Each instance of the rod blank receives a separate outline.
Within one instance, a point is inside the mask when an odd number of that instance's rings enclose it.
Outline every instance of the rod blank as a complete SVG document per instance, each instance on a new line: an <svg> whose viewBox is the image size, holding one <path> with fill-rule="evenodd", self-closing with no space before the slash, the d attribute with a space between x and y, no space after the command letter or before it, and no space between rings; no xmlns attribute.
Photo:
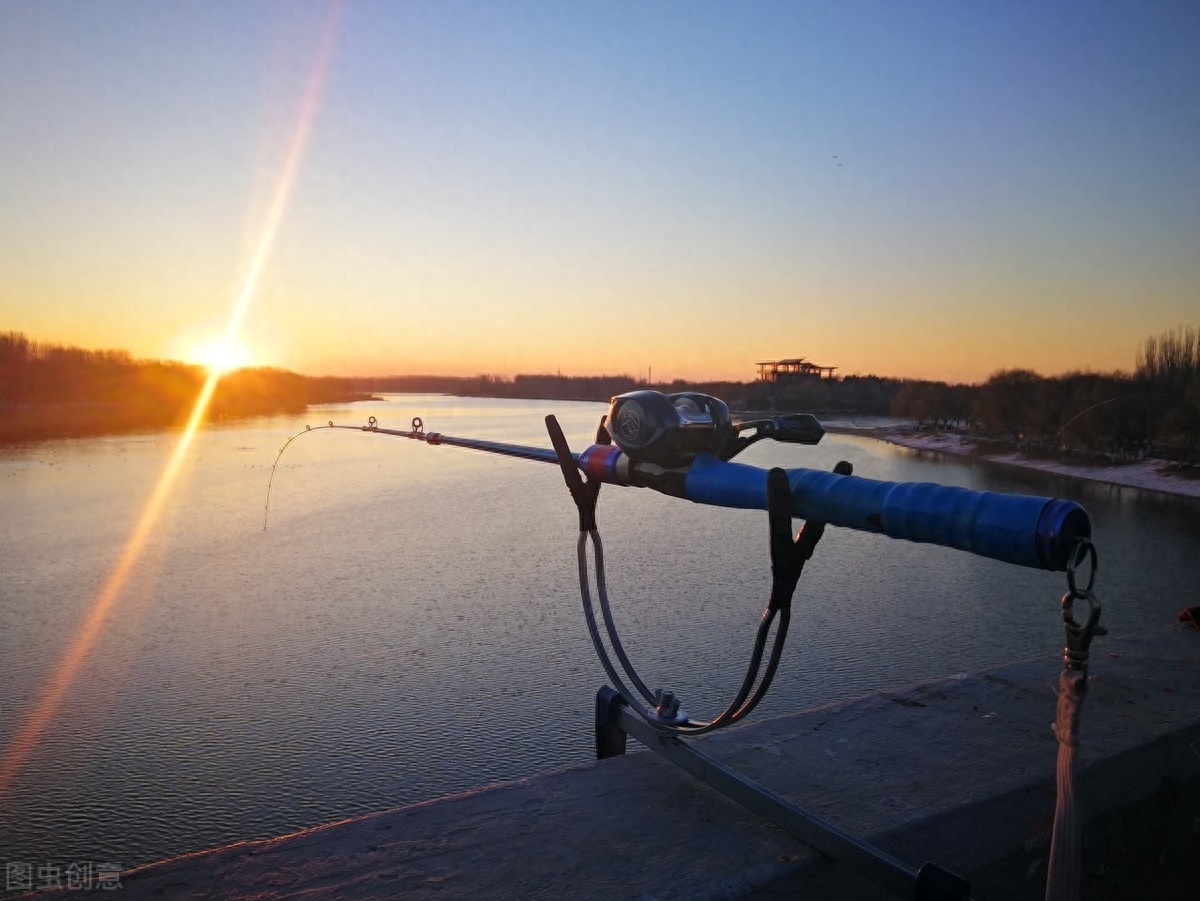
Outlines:
<svg viewBox="0 0 1200 901"><path fill-rule="evenodd" d="M888 482L801 468L786 470L793 498L792 516L911 541L935 544L1018 565L1055 571L1065 570L1080 540L1091 537L1090 518L1077 502L1062 499L979 491L924 482ZM589 477L613 484L647 486L703 504L742 509L767 509L767 470L725 461L708 454L698 454L685 470L661 470L649 477L645 464L634 464L617 448L610 445L593 445L574 459ZM362 427L363 431L416 439L431 444L446 444L547 463L559 462L554 450L417 431L406 432L375 427Z"/></svg>

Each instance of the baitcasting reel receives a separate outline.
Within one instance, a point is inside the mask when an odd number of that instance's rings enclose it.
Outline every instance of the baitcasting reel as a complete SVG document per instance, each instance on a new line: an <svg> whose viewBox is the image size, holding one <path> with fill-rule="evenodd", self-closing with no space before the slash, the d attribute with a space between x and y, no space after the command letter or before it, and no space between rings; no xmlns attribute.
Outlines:
<svg viewBox="0 0 1200 901"><path fill-rule="evenodd" d="M823 438L824 430L814 416L804 413L789 414L767 419L733 423L726 402L708 395L692 392L666 394L653 390L640 390L613 397L605 426L616 445L635 463L651 463L667 469L687 467L698 454L709 454L726 462L755 441L765 438L791 443L815 445ZM741 436L746 429L755 429L751 435Z"/></svg>

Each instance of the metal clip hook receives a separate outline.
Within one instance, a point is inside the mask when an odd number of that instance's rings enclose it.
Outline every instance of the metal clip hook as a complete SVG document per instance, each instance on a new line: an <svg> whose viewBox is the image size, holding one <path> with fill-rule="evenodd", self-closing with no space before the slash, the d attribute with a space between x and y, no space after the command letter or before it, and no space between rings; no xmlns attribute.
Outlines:
<svg viewBox="0 0 1200 901"><path fill-rule="evenodd" d="M1101 604L1090 590L1073 589L1065 594L1062 599L1062 606L1066 640L1064 648L1064 666L1069 669L1082 670L1086 668L1092 639L1097 635L1104 635L1108 631L1098 624L1101 613ZM1080 624L1073 615L1073 606L1075 599L1085 599L1089 605L1088 615L1084 623Z"/></svg>
<svg viewBox="0 0 1200 901"><path fill-rule="evenodd" d="M1064 652L1064 664L1066 668L1079 671L1086 669L1091 641L1095 635L1106 635L1106 630L1098 624L1101 611L1100 602L1091 591L1098 568L1098 559L1095 547L1090 540L1084 538L1077 542L1068 560L1067 571L1068 590L1061 600L1066 637ZM1087 618L1082 625L1075 619L1072 610L1075 599L1086 599L1090 607ZM1086 585L1082 588L1077 587L1076 570L1085 563L1089 564Z"/></svg>
<svg viewBox="0 0 1200 901"><path fill-rule="evenodd" d="M1087 582L1082 590L1087 593L1092 589L1098 568L1098 556L1094 545L1089 539L1080 539L1076 543L1070 555L1066 570L1069 593L1077 594L1076 576L1078 568L1088 562Z"/></svg>

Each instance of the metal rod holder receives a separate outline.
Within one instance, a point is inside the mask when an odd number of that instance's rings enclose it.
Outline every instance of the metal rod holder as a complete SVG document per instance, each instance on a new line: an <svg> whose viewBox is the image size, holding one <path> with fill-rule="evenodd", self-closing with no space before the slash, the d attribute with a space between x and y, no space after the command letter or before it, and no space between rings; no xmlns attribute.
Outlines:
<svg viewBox="0 0 1200 901"><path fill-rule="evenodd" d="M602 759L623 754L627 735L733 801L796 837L819 852L844 865L899 897L921 901L963 901L970 898L969 882L931 862L914 868L759 784L674 735L655 728L628 707L617 692L605 685L596 696L596 735L597 757Z"/></svg>

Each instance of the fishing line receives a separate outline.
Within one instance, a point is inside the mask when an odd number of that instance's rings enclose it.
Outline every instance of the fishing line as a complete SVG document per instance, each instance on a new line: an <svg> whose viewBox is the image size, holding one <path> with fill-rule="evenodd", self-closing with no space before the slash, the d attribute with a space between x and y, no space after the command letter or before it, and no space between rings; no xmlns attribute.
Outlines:
<svg viewBox="0 0 1200 901"><path fill-rule="evenodd" d="M421 417L414 417L411 422L412 428L409 432L387 429L379 427L377 417L371 416L365 426L338 425L330 421L323 425L313 427L306 425L304 429L289 438L278 451L272 466L267 486L264 507L263 531L267 530L267 525L271 492L277 468L283 454L292 443L302 435L312 432L329 429L379 433L393 436L413 438L432 444L441 443L444 437L436 433L425 433Z"/></svg>
<svg viewBox="0 0 1200 901"><path fill-rule="evenodd" d="M283 454L294 441L302 435L319 430L341 428L348 428L336 425L331 421L326 425L314 427L306 425L304 429L287 439L278 452L273 463L268 481L264 506L264 514L262 531L267 531L268 518L271 493L278 465Z"/></svg>

